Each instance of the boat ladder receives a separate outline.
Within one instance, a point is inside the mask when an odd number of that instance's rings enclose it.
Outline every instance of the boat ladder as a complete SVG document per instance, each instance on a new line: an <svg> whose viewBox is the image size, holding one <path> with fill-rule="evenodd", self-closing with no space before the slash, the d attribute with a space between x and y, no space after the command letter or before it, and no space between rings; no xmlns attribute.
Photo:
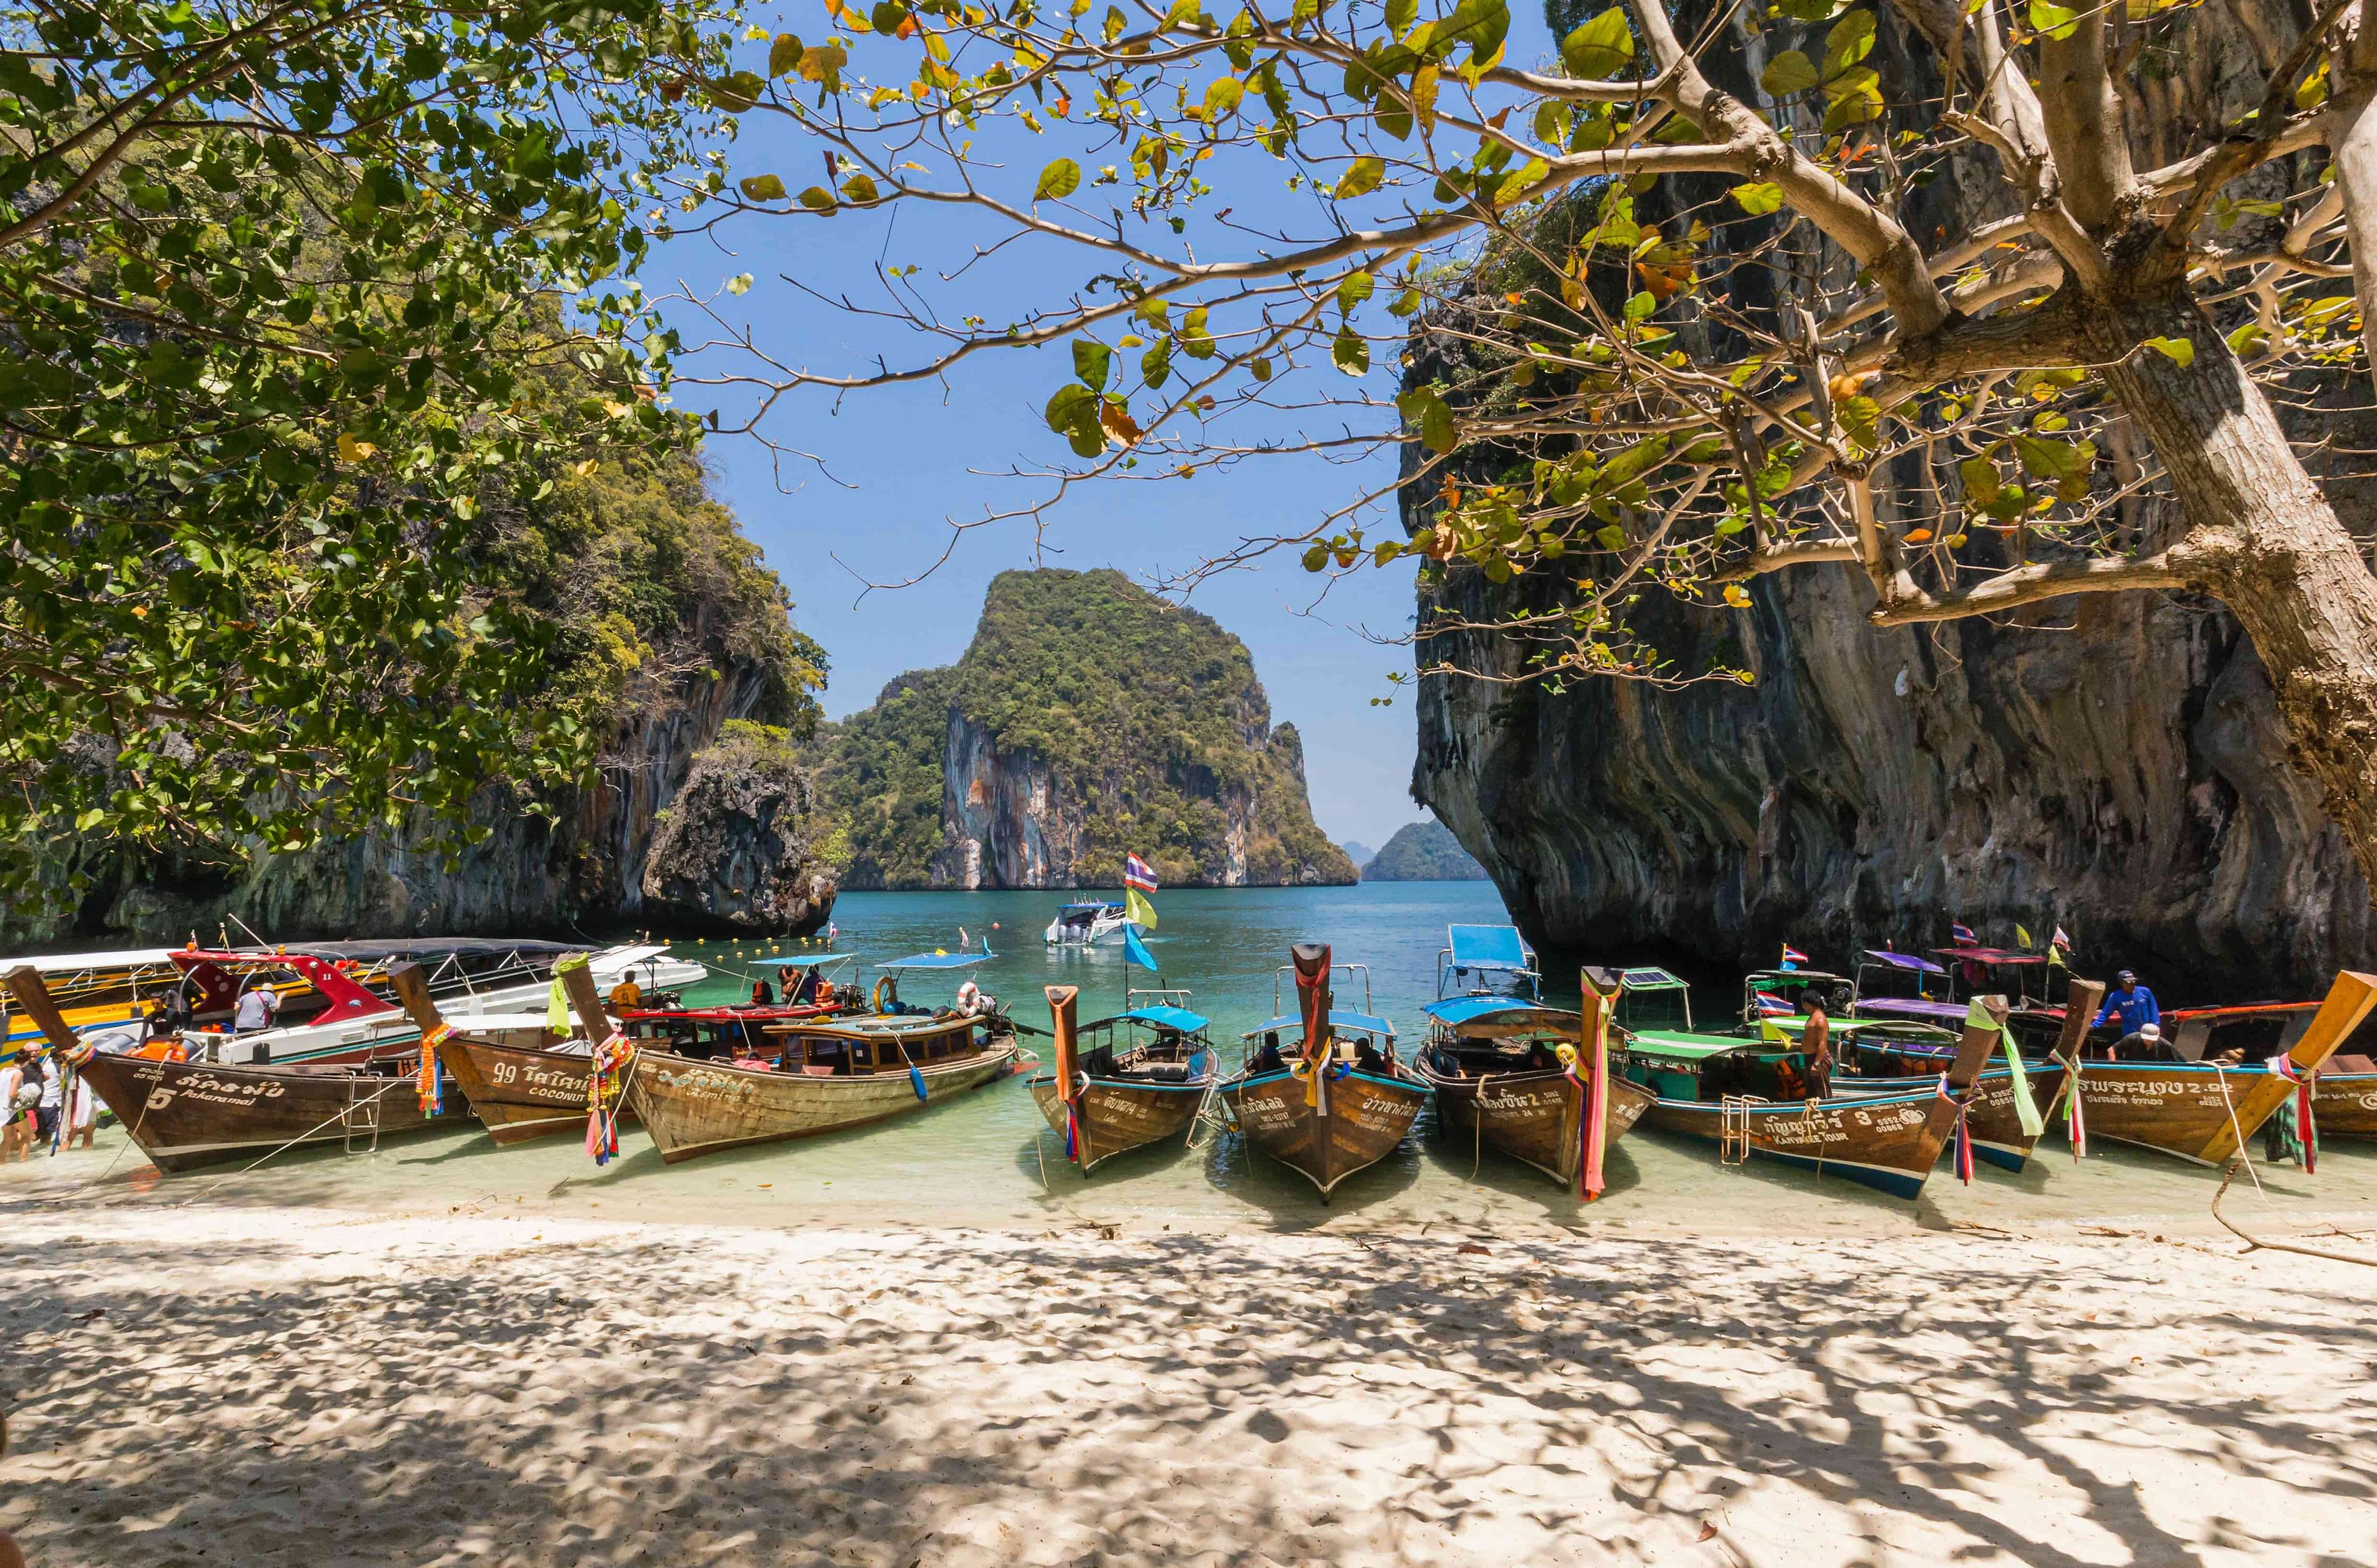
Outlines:
<svg viewBox="0 0 2377 1568"><path fill-rule="evenodd" d="M1720 1099L1720 1160L1722 1164L1738 1165L1746 1163L1751 1152L1749 1125L1750 1107L1768 1103L1755 1096L1726 1095Z"/></svg>
<svg viewBox="0 0 2377 1568"><path fill-rule="evenodd" d="M352 1078L348 1084L348 1102L340 1117L344 1153L358 1153L358 1140L362 1141L361 1153L376 1153L381 1126L379 1100L384 1090L376 1090L366 1098L357 1099L363 1085L361 1078Z"/></svg>

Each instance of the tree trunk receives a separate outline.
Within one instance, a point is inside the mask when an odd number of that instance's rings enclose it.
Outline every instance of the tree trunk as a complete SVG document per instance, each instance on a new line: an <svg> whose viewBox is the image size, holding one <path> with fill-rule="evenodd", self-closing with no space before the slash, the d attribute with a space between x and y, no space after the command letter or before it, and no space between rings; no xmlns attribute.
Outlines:
<svg viewBox="0 0 2377 1568"><path fill-rule="evenodd" d="M2233 352L2192 302L2177 293L2164 299L2114 303L2083 315L2091 356L2107 365L2106 380L2163 462L2189 530L2171 553L2192 584L2223 602L2246 630L2268 670L2289 739L2289 762L2321 787L2326 811L2344 834L2371 886L2377 889L2377 581L2324 495L2297 459L2270 404ZM2184 368L2143 342L2152 337L2185 337L2194 344L2193 361Z"/></svg>
<svg viewBox="0 0 2377 1568"><path fill-rule="evenodd" d="M2351 82L2329 111L2328 137L2335 172L2336 188L2343 201L2353 269L2354 293L2361 309L2363 340L2372 375L2377 377L2377 77L2364 76Z"/></svg>

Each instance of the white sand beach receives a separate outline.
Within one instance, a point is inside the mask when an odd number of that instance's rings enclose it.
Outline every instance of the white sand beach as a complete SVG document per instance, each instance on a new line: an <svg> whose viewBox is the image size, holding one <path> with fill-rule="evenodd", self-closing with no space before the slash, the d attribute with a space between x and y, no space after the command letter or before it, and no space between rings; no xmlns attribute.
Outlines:
<svg viewBox="0 0 2377 1568"><path fill-rule="evenodd" d="M997 1231L770 1230L562 1218L488 1203L368 1215L324 1208L15 1205L6 1247L6 1394L14 1446L0 1474L0 1516L42 1568L189 1568L195 1564L845 1564L866 1568L1080 1563L2122 1564L2333 1564L2377 1562L2377 1272L2240 1247L2197 1226L2105 1236L2109 1227L1807 1238L1174 1233L1148 1226Z"/></svg>

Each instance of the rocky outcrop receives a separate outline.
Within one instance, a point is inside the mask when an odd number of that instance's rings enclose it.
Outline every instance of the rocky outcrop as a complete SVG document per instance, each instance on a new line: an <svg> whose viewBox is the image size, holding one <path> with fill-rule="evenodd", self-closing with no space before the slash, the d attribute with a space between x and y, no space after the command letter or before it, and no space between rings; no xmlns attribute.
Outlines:
<svg viewBox="0 0 2377 1568"><path fill-rule="evenodd" d="M1206 616L1154 597L1113 571L1005 572L993 581L976 638L957 666L900 677L873 709L835 727L827 789L849 847L848 887L1117 887L1125 854L1145 856L1167 885L1240 886L1353 882L1355 869L1311 820L1299 737L1290 724L1274 724L1245 646ZM938 784L938 820L923 816L927 784Z"/></svg>
<svg viewBox="0 0 2377 1568"><path fill-rule="evenodd" d="M799 762L785 749L744 779L733 766L760 725L811 724L823 655L791 626L787 595L690 464L568 484L545 515L504 535L502 570L532 579L555 625L555 683L578 692L603 738L591 784L532 792L496 784L479 796L463 843L424 820L291 853L156 855L80 841L58 855L57 895L44 906L21 900L0 916L0 932L12 949L165 942L248 928L278 940L441 934L565 934L635 929L801 931L823 921L834 883ZM710 877L694 862L705 845L733 857L732 871Z"/></svg>
<svg viewBox="0 0 2377 1568"><path fill-rule="evenodd" d="M2250 642L2215 604L2162 592L2076 598L2003 618L1879 633L1864 622L1871 590L1853 569L1822 567L1758 579L1747 610L1687 607L1654 591L1630 613L1675 671L1742 668L1755 680L1664 688L1614 679L1546 687L1431 676L1420 689L1415 792L1481 861L1548 963L1655 957L1723 965L1771 963L1784 940L1835 964L1863 945L1938 946L1954 919L2010 945L2018 922L2041 942L2059 923L2074 940L2082 971L2136 966L2169 998L2310 995L2340 965L2377 960L2368 889L2307 781L2290 768L2270 688ZM2153 75L2136 117L2141 167L2180 158L2259 101L2252 51L2236 18L2215 8L2192 14L2187 47ZM1422 592L1423 622L1440 607L1475 622L1553 605L1538 578L1495 586L1464 569ZM1986 215L1950 173L1902 215L1916 231L1955 233ZM1738 11L1721 20L1712 74L1754 101L1758 46ZM1447 655L1469 669L1519 675L1513 651L1469 634L1424 643L1422 663ZM1885 9L1877 66L1910 85L1927 69ZM2264 196L2316 175L2316 161L2259 172ZM2368 444L2321 411L2307 417L2341 449ZM1670 180L1643 207L1720 195ZM1437 373L1430 334L1422 322L1414 341L1416 378ZM2339 497L2356 527L2371 519L2367 490ZM1712 8L1690 3L1677 17L1689 35ZM1407 522L1422 521L1427 498L1407 496Z"/></svg>
<svg viewBox="0 0 2377 1568"><path fill-rule="evenodd" d="M1405 824L1360 868L1364 882L1486 880L1486 871L1441 823L1431 820Z"/></svg>
<svg viewBox="0 0 2377 1568"><path fill-rule="evenodd" d="M783 732L736 720L728 724L720 741L700 752L655 834L642 878L643 914L657 926L673 931L730 935L805 933L823 925L837 894L832 874L818 862L824 830L809 776Z"/></svg>

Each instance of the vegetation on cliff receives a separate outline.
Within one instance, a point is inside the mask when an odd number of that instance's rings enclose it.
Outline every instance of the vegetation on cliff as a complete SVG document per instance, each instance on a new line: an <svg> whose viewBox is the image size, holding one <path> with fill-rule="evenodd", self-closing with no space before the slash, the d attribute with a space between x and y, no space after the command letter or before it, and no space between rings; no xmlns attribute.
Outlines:
<svg viewBox="0 0 2377 1568"><path fill-rule="evenodd" d="M950 736L962 728L1004 766L1045 771L1051 796L1033 820L1053 858L1049 878L1082 886L1118 885L1123 856L1138 852L1170 883L1352 881L1353 866L1312 820L1293 726L1271 724L1269 706L1245 646L1209 617L1145 592L1114 570L1005 572L993 581L974 640L955 666L901 676L873 708L834 727L825 788L850 850L846 886L920 886L948 880L949 828L961 803L951 800Z"/></svg>
<svg viewBox="0 0 2377 1568"><path fill-rule="evenodd" d="M70 0L5 7L10 45L0 62L0 518L10 544L0 565L0 836L18 844L66 831L167 847L218 834L298 845L324 832L464 812L486 779L567 780L584 769L591 738L540 697L548 622L474 569L488 550L487 509L531 500L559 467L686 441L691 422L662 407L673 340L622 276L643 253L650 194L714 126L714 109L676 87L720 53L702 6L671 0L489 13L425 4L361 6ZM0 873L30 874L38 858L18 855Z"/></svg>
<svg viewBox="0 0 2377 1568"><path fill-rule="evenodd" d="M353 840L288 851L237 833L193 833L161 844L101 830L23 845L4 926L11 943L46 943L72 933L164 938L233 908L278 935L352 919L361 930L399 916L349 885L396 862L454 890L447 907L464 902L498 924L551 927L616 919L638 870L619 861L642 850L643 829L633 823L592 838L579 834L577 820L616 816L587 808L603 793L650 796L656 784L632 776L660 768L659 788L674 788L714 731L712 710L806 740L814 733L827 663L821 648L793 624L789 596L687 453L626 452L589 468L555 464L541 497L488 505L475 545L462 556L465 602L499 594L536 621L544 657L520 699L583 736L583 769L559 783L496 782L473 793L460 845L446 844L448 824L424 809ZM681 754L649 755L638 738L684 730ZM438 899L407 895L412 918L430 919ZM541 831L523 834L520 819L542 820ZM723 707L709 695L715 688L734 693Z"/></svg>
<svg viewBox="0 0 2377 1568"><path fill-rule="evenodd" d="M1360 869L1363 881L1482 880L1487 876L1482 865L1463 849L1446 826L1431 819L1401 827Z"/></svg>

